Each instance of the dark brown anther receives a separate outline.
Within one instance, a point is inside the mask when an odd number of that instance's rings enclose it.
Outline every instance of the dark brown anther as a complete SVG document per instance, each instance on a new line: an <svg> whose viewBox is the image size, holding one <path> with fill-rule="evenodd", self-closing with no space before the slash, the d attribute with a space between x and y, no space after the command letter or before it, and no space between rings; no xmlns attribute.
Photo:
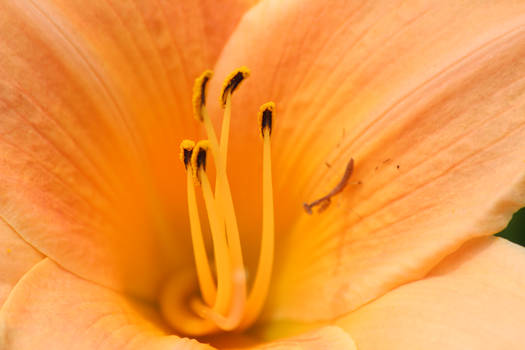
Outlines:
<svg viewBox="0 0 525 350"><path fill-rule="evenodd" d="M201 148L199 148L197 156L197 169L198 169L202 168L205 172L206 168L206 156L207 152L205 149Z"/></svg>
<svg viewBox="0 0 525 350"><path fill-rule="evenodd" d="M191 149L183 149L183 161L186 169L187 169L191 162L191 158L193 150Z"/></svg>

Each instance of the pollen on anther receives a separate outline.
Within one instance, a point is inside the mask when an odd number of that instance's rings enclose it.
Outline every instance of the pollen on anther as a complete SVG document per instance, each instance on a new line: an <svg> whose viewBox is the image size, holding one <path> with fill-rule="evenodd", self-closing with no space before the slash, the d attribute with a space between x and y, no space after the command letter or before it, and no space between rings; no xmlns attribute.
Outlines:
<svg viewBox="0 0 525 350"><path fill-rule="evenodd" d="M220 99L221 104L224 109L227 101L227 94L229 93L233 94L236 89L250 74L250 70L247 67L243 66L238 68L231 73L225 80L223 86L221 90Z"/></svg>
<svg viewBox="0 0 525 350"><path fill-rule="evenodd" d="M273 116L275 108L275 102L267 102L260 107L258 115L258 123L260 130L260 135L264 138L265 131L267 131L269 137L271 134L272 128Z"/></svg>
<svg viewBox="0 0 525 350"><path fill-rule="evenodd" d="M194 178L196 183L200 184L199 170L206 170L206 157L207 151L209 147L209 141L207 140L198 141L193 150L191 158L191 163L193 171Z"/></svg>
<svg viewBox="0 0 525 350"><path fill-rule="evenodd" d="M213 74L212 70L206 70L197 78L196 78L194 83L192 100L194 117L199 121L203 121L202 109L206 103L206 89L208 81L212 78Z"/></svg>
<svg viewBox="0 0 525 350"><path fill-rule="evenodd" d="M180 158L181 160L184 164L186 169L188 169L188 165L189 165L191 160L192 152L195 146L195 142L191 140L185 140L181 141L180 148Z"/></svg>

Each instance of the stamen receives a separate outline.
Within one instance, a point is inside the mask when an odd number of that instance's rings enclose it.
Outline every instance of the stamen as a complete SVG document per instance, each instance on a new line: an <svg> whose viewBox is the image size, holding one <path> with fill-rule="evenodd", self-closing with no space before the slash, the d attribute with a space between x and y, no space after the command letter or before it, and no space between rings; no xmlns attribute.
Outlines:
<svg viewBox="0 0 525 350"><path fill-rule="evenodd" d="M181 152L181 159L186 167L187 179L187 196L190 225L191 234L198 280L203 300L209 305L212 305L216 297L216 286L211 271L204 243L196 199L195 190L191 166L191 159L195 143L190 140L185 140L180 144Z"/></svg>
<svg viewBox="0 0 525 350"><path fill-rule="evenodd" d="M230 313L225 319L221 315L213 314L207 315L216 322L219 327L226 330L230 330L238 326L241 320L246 301L246 275L245 275L239 231L229 184L226 173L226 164L231 114L231 98L233 93L244 79L249 76L249 69L243 66L232 72L224 82L221 97L222 105L225 110L221 133L221 143L219 153L219 159L216 159L217 166L216 195L216 200L223 211L223 217L225 222L228 241L231 251L234 277L234 298L232 308Z"/></svg>
<svg viewBox="0 0 525 350"><path fill-rule="evenodd" d="M217 296L213 307L220 312L226 312L231 299L232 289L231 262L229 251L227 244L223 225L218 214L217 204L213 197L211 187L206 172L206 157L209 146L208 141L199 141L194 148L191 161L197 179L202 186L202 192L205 202L212 236L217 273Z"/></svg>
<svg viewBox="0 0 525 350"><path fill-rule="evenodd" d="M263 306L267 296L270 283L273 265L274 247L274 216L273 193L272 179L271 156L271 132L272 122L275 106L272 101L261 106L259 113L259 124L263 141L263 214L261 246L259 256L259 261L256 275L252 289L248 298L246 310L241 327L245 328L251 325L255 321Z"/></svg>
<svg viewBox="0 0 525 350"><path fill-rule="evenodd" d="M229 134L231 117L231 100L234 90L249 76L250 72L248 68L243 66L232 72L225 80L223 84L223 88L221 94L222 106L224 109L224 113L222 122L220 144L220 151L223 164L226 169Z"/></svg>
<svg viewBox="0 0 525 350"><path fill-rule="evenodd" d="M347 184L352 174L353 170L354 162L352 157L347 164L345 171L342 178L336 186L326 195L310 203L303 203L303 207L307 214L311 215L313 213L312 208L319 205L318 213L320 213L327 209L331 202L331 198L336 195L343 191Z"/></svg>
<svg viewBox="0 0 525 350"><path fill-rule="evenodd" d="M243 66L233 71L225 80L221 94L221 99L223 103L224 115L221 133L221 141L217 162L216 197L217 202L220 203L220 208L224 209L223 213L227 231L228 241L232 250L232 257L234 264L239 270L243 270L243 262L241 246L233 202L226 172L226 164L231 114L231 98L233 93L245 78L249 76L250 72L247 67ZM214 130L211 126L206 128L208 134L211 138L215 138ZM218 156L215 152L214 157Z"/></svg>

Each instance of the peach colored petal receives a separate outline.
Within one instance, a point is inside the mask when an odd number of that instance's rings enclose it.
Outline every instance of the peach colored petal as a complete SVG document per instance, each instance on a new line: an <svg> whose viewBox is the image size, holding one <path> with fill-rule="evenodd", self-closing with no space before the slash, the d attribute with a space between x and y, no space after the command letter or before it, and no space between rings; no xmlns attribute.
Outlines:
<svg viewBox="0 0 525 350"><path fill-rule="evenodd" d="M326 326L303 334L285 339L275 341L251 348L249 349L274 350L320 350L324 349L339 350L358 350L353 340L347 333L337 326Z"/></svg>
<svg viewBox="0 0 525 350"><path fill-rule="evenodd" d="M64 270L50 260L46 258L27 273L15 288L0 313L3 330L2 336L5 350L62 349L94 350L99 349L154 349L158 350L193 349L212 349L210 347L193 340L167 335L158 322L155 310L112 291L84 280Z"/></svg>
<svg viewBox="0 0 525 350"><path fill-rule="evenodd" d="M258 220L248 213L259 212L259 204L260 161L242 151L260 148L255 122L257 107L268 100L276 101L277 107L272 137L277 219L277 254L275 283L270 300L269 314L274 317L307 321L332 318L346 313L404 283L422 277L445 256L471 237L493 234L504 227L514 211L525 204L525 79L525 3L513 1L490 2L458 1L384 1L337 2L328 7L324 1L265 1L246 14L222 53L216 67L217 77L242 64L251 68L252 75L235 95L233 106L231 171L234 196L245 205L238 205L241 229L245 234L245 241L258 242ZM307 216L301 204L325 195L338 183L351 156L355 161L355 172L344 192L333 198L331 205L324 213ZM215 80L210 91L217 91L221 82ZM235 172L234 164L243 164L243 172Z"/></svg>
<svg viewBox="0 0 525 350"><path fill-rule="evenodd" d="M33 266L43 259L43 256L28 244L8 225L4 221L0 219L0 303L0 309L7 298L12 289L23 275Z"/></svg>
<svg viewBox="0 0 525 350"><path fill-rule="evenodd" d="M183 172L178 159L178 144L183 136L195 135L195 124L191 116L191 88L193 79L200 71L211 66L222 45L242 14L250 5L250 1L236 0L223 2L147 0L133 1L9 0L0 2L0 190L0 213L23 238L64 267L92 280L149 297L155 294L159 280L188 258L189 244L185 218ZM174 254L173 247L183 247Z"/></svg>
<svg viewBox="0 0 525 350"><path fill-rule="evenodd" d="M524 349L523 328L525 321L525 248L519 246L499 238L481 238L468 243L457 252L448 257L433 270L425 279L402 286L345 317L336 322L354 337L360 350L389 349Z"/></svg>

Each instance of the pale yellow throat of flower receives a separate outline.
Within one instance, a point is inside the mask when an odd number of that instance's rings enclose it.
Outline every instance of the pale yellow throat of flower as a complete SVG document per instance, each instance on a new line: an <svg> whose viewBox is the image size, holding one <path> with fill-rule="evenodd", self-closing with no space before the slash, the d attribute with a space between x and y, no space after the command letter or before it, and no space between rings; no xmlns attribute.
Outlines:
<svg viewBox="0 0 525 350"><path fill-rule="evenodd" d="M212 75L211 71L204 72L195 82L193 96L194 115L204 125L208 139L196 143L185 139L181 144L181 159L184 163L187 175L187 194L189 218L200 297L195 293L189 300L189 307L193 314L189 317L166 315L174 328L189 335L201 335L221 331L242 330L252 325L260 313L268 293L272 270L274 251L274 216L271 159L271 133L275 104L271 102L262 105L259 111L259 124L263 147L263 211L262 234L259 261L254 281L248 293L248 288L236 216L226 171L232 94L249 75L249 70L245 67L241 67L230 74L225 81L221 92L220 101L224 111L220 140L218 140L206 108L206 86ZM196 197L196 187L200 186L206 209L212 238L214 265L209 261L202 233ZM207 158L210 150L215 162L216 172L215 193L212 189L207 173ZM212 264L215 268L215 275L212 270Z"/></svg>

